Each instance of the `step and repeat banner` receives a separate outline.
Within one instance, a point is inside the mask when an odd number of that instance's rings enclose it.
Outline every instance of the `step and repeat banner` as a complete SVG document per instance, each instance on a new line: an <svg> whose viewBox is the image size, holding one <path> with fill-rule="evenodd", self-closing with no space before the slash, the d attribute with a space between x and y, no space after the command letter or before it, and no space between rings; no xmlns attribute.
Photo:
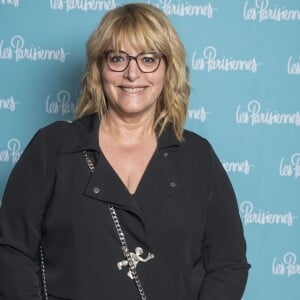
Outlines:
<svg viewBox="0 0 300 300"><path fill-rule="evenodd" d="M248 258L252 266L246 291L242 300L300 300L300 0L211 0L150 0L143 1L158 7L169 16L186 47L192 90L186 127L208 139L214 147L233 184L238 198L240 213L248 245ZM0 0L0 199L11 170L36 130L56 120L72 120L79 93L79 82L84 70L85 58L85 43L105 12L129 1L118 0L99 1L95 0Z"/></svg>

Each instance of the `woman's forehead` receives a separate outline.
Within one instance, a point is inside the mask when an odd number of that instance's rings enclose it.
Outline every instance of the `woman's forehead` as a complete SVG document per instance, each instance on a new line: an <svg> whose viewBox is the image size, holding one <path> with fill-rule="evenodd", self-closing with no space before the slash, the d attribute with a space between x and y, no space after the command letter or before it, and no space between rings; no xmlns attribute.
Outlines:
<svg viewBox="0 0 300 300"><path fill-rule="evenodd" d="M116 50L125 51L128 49L133 50L139 53L145 51L157 51L159 50L155 42L145 34L144 34L137 32L136 32L121 31L114 35L113 35L109 45L112 49Z"/></svg>
<svg viewBox="0 0 300 300"><path fill-rule="evenodd" d="M143 52L148 51L156 51L156 49L154 49L151 47L147 46L143 46L139 45L140 46L135 46L129 42L127 41L125 41L120 43L116 46L110 45L108 50L112 50L121 51L128 53L130 55L136 55Z"/></svg>

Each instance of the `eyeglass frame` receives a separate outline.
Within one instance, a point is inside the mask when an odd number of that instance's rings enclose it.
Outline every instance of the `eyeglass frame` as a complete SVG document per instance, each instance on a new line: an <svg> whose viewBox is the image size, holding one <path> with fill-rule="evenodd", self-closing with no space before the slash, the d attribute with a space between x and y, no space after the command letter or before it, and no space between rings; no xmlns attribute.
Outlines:
<svg viewBox="0 0 300 300"><path fill-rule="evenodd" d="M116 72L123 72L127 69L129 65L131 60L133 60L135 61L137 65L139 70L143 73L153 73L157 71L160 65L161 61L161 60L164 56L163 52L149 51L142 52L134 56L129 55L128 53L124 51L108 50L106 51L104 51L105 60L108 67L111 71ZM156 68L152 71L148 71L146 72L142 70L139 64L137 59L140 55L144 54L148 54L146 53L154 53L158 55L159 62ZM121 53L126 54L128 58L127 64L125 68L121 70L117 71L111 68L108 62L108 54L115 51Z"/></svg>

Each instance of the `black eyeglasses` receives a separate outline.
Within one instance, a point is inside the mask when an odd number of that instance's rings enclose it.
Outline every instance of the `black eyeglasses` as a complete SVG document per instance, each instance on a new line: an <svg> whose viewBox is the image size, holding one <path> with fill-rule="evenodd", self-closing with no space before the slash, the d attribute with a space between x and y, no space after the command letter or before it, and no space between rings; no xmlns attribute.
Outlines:
<svg viewBox="0 0 300 300"><path fill-rule="evenodd" d="M151 73L156 71L159 67L163 54L160 52L151 51L147 52L143 52L135 56L131 56L127 54L127 53L123 51L110 50L104 52L106 60L107 65L111 71L118 72L122 72L126 70L131 60L135 60L140 71L144 73Z"/></svg>

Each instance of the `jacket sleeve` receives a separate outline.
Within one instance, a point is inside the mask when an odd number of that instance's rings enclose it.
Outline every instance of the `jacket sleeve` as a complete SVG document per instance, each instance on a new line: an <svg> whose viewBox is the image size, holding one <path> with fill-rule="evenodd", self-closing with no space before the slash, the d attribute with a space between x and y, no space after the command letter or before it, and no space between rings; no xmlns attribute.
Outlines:
<svg viewBox="0 0 300 300"><path fill-rule="evenodd" d="M198 299L199 300L241 300L245 287L250 266L247 262L246 255L246 245L236 199L232 186L224 169L217 157L212 148L210 146L211 175L211 197L208 206L206 227L205 232L203 253L204 261L205 275Z"/></svg>
<svg viewBox="0 0 300 300"><path fill-rule="evenodd" d="M43 218L46 208L49 195L49 182L50 178L53 174L54 167L50 168L47 166L53 166L55 162L56 153L48 154L50 151L54 152L54 138L49 140L45 133L46 129L41 129L33 138L24 151L20 159L15 166L10 176L5 190L0 213L0 300L41 300L41 295L39 265L39 246L41 234Z"/></svg>

